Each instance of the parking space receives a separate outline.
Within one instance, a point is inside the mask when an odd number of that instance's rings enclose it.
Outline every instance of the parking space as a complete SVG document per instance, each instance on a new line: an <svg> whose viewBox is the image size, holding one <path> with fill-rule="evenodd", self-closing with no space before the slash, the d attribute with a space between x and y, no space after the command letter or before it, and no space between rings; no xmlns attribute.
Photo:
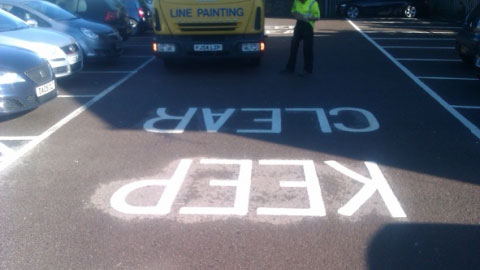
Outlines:
<svg viewBox="0 0 480 270"><path fill-rule="evenodd" d="M456 32L460 27L460 23L439 22L416 19L364 19L350 22L359 31L398 66L402 71L408 75L432 97L454 116L478 138L480 138L479 118L480 102L480 82L471 67L461 61L455 49L455 40Z"/></svg>
<svg viewBox="0 0 480 270"><path fill-rule="evenodd" d="M100 63L85 63L84 70L66 78L62 78L57 81L58 98L40 107L33 111L11 117L7 117L0 122L0 168L8 162L16 158L18 153L24 152L28 148L26 146L35 144L40 141L42 135L47 134L49 130L58 126L71 115L82 108L86 104L106 91L117 87L119 83L123 82L125 77L134 74L136 70L152 57L150 49L151 38L147 32L146 36L131 37L129 40L124 42L125 50L125 54L114 62Z"/></svg>

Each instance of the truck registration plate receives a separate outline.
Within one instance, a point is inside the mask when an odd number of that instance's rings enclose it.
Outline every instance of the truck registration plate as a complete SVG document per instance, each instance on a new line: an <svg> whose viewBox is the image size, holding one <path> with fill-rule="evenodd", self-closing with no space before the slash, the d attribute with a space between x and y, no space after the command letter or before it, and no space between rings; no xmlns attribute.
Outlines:
<svg viewBox="0 0 480 270"><path fill-rule="evenodd" d="M223 49L223 45L221 44L195 44L194 47L194 51L202 52L205 51L214 51L214 52L218 51L222 51Z"/></svg>

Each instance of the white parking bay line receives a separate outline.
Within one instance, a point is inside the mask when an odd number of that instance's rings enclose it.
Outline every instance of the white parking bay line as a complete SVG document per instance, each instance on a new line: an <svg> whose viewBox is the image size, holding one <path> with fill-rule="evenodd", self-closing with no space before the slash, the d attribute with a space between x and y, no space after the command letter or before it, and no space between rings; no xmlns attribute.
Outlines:
<svg viewBox="0 0 480 270"><path fill-rule="evenodd" d="M479 109L480 111L480 106L472 106L456 105L452 105L452 107L462 109Z"/></svg>
<svg viewBox="0 0 480 270"><path fill-rule="evenodd" d="M134 71L104 71L98 70L100 71L83 71L79 72L82 74L125 74L133 72Z"/></svg>
<svg viewBox="0 0 480 270"><path fill-rule="evenodd" d="M475 81L480 80L477 78L470 78L452 77L444 77L426 76L418 76L418 79L433 80L451 80L468 81Z"/></svg>
<svg viewBox="0 0 480 270"><path fill-rule="evenodd" d="M61 98L92 98L96 96L97 95L59 95L56 97Z"/></svg>
<svg viewBox="0 0 480 270"><path fill-rule="evenodd" d="M430 46L383 46L383 48L388 49L431 49L448 50L452 50L456 48L454 47L448 47Z"/></svg>
<svg viewBox="0 0 480 270"><path fill-rule="evenodd" d="M453 38L409 38L405 37L401 38L389 37L378 37L374 38L371 39L375 40L396 40L415 41L454 41L457 39Z"/></svg>
<svg viewBox="0 0 480 270"><path fill-rule="evenodd" d="M470 121L461 114L453 107L442 98L427 85L424 83L417 77L408 69L398 61L390 54L383 48L366 34L356 25L351 21L347 20L359 33L385 55L389 59L401 70L408 76L428 94L434 99L450 113L466 127L480 140L480 129L476 126Z"/></svg>
<svg viewBox="0 0 480 270"><path fill-rule="evenodd" d="M361 30L365 33L372 34L380 34L384 33L393 34L430 34L449 35L456 35L457 33L458 32L450 31L401 31L383 30L385 31L379 30L364 30L366 31Z"/></svg>
<svg viewBox="0 0 480 270"><path fill-rule="evenodd" d="M420 58L398 58L395 60L402 61L411 61L428 62L463 62L459 59L438 59Z"/></svg>
<svg viewBox="0 0 480 270"><path fill-rule="evenodd" d="M35 139L37 137L35 136L0 136L0 141L30 141Z"/></svg>
<svg viewBox="0 0 480 270"><path fill-rule="evenodd" d="M66 117L61 120L37 137L25 145L16 152L8 156L0 165L0 172L4 170L24 155L36 147L36 146L49 137L65 125L85 111L90 107L99 101L117 88L136 74L146 66L154 60L154 56L146 61L140 66L136 69L118 81L107 88L99 94L94 98L82 106L71 113Z"/></svg>

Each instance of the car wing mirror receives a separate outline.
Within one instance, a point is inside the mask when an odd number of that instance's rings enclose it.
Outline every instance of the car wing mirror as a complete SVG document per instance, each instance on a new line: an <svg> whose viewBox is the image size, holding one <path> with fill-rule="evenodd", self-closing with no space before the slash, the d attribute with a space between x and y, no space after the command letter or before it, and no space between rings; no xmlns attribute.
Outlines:
<svg viewBox="0 0 480 270"><path fill-rule="evenodd" d="M38 21L37 21L33 19L30 19L26 21L26 24L30 27L38 27Z"/></svg>

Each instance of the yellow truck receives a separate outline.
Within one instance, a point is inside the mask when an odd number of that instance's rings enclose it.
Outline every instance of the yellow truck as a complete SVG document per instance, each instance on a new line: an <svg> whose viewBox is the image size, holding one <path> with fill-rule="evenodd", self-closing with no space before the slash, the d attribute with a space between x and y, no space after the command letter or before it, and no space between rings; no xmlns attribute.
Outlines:
<svg viewBox="0 0 480 270"><path fill-rule="evenodd" d="M265 50L264 33L264 18L265 0L153 0L153 25L154 31L153 50L155 55L163 60L166 65L170 65L177 59L195 57L214 57L243 58L247 59L253 64L258 65Z"/></svg>

